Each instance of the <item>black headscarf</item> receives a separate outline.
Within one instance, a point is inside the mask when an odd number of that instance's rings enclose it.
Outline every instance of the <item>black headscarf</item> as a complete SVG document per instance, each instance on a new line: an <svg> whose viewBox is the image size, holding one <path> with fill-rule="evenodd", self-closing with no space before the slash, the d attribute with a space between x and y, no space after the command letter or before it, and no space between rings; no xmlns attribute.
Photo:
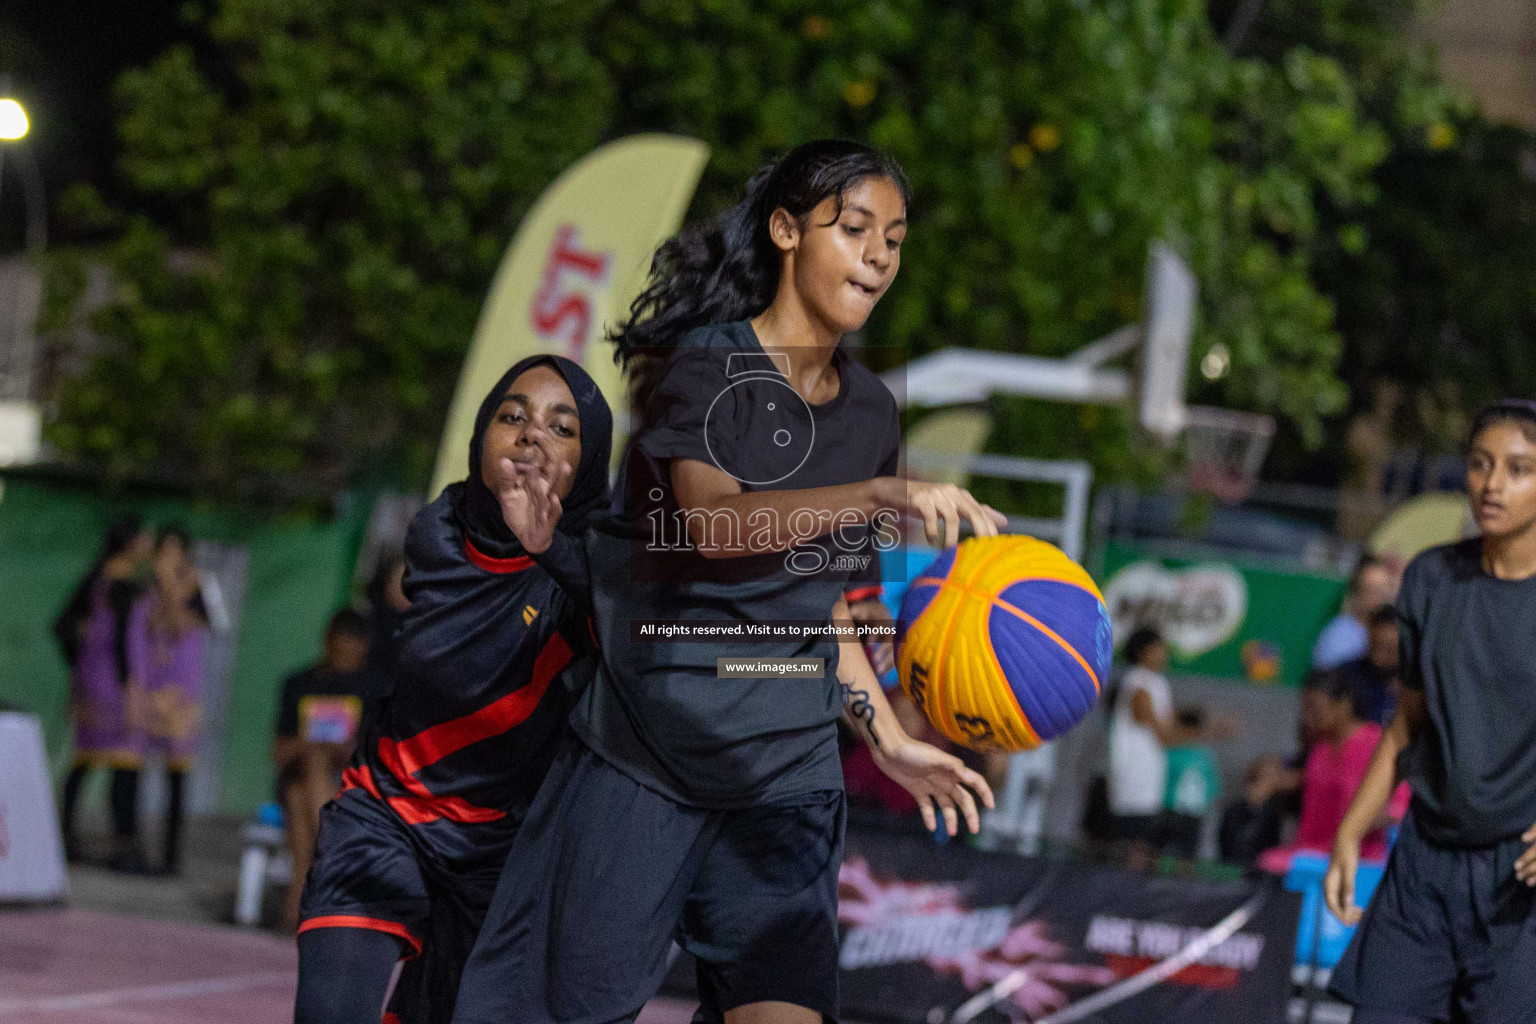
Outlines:
<svg viewBox="0 0 1536 1024"><path fill-rule="evenodd" d="M510 558L523 554L522 547L505 523L498 500L479 475L483 438L510 387L521 374L536 366L547 365L560 374L573 394L580 421L581 454L570 493L562 501L562 515L557 528L566 534L580 534L593 514L607 508L609 467L613 417L598 386L579 364L557 355L535 355L519 361L508 370L486 396L476 416L469 452L469 474L455 500L455 513L462 531L475 548L493 558Z"/></svg>
<svg viewBox="0 0 1536 1024"><path fill-rule="evenodd" d="M580 419L581 456L570 493L563 501L558 531L576 539L594 516L607 510L608 470L612 424L611 413L598 387L577 364L557 356L535 356L518 362L498 381L480 408L471 442L468 479L451 485L413 518L406 540L404 589L411 603L395 636L400 668L404 674L421 674L469 692L477 687L493 689L529 670L524 613L538 588L558 589L557 583L544 573L495 574L480 567L464 546L467 539L479 553L497 559L517 558L525 552L503 520L499 503L478 475L483 436L511 383L531 366L549 365L559 372L572 391ZM537 630L554 629L556 615L535 619ZM390 712L411 720L412 711L403 705Z"/></svg>

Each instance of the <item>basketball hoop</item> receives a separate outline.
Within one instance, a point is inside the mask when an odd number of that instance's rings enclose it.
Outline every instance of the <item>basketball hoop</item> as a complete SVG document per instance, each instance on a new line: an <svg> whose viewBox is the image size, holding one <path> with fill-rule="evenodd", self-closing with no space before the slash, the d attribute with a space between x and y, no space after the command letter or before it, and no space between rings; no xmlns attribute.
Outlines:
<svg viewBox="0 0 1536 1024"><path fill-rule="evenodd" d="M1236 504L1246 499L1251 492L1265 460L1276 430L1275 418L1267 415L1210 407L1188 407L1184 433L1189 485L1194 491L1211 494L1227 504Z"/></svg>

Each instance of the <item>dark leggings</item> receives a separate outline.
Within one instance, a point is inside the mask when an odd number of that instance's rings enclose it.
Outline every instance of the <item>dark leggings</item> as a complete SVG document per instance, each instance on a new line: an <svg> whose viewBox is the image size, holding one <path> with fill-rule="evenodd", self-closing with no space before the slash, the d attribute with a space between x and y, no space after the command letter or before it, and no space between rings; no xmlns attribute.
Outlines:
<svg viewBox="0 0 1536 1024"><path fill-rule="evenodd" d="M184 811L186 786L186 772L167 769L168 792L163 851L163 861L167 870L174 871L179 870L180 850L180 841Z"/></svg>
<svg viewBox="0 0 1536 1024"><path fill-rule="evenodd" d="M132 842L137 832L137 807L140 772L135 769L115 768L111 773L110 803L113 833L120 843ZM75 765L66 779L62 803L62 829L67 845L73 847L77 839L76 810L80 788L91 769L90 764Z"/></svg>
<svg viewBox="0 0 1536 1024"><path fill-rule="evenodd" d="M1358 1007L1353 1011L1352 1024L1436 1024L1431 1018L1403 1014L1393 1011L1382 1010L1365 1007Z"/></svg>
<svg viewBox="0 0 1536 1024"><path fill-rule="evenodd" d="M401 941L385 932L358 928L319 928L299 935L299 973L294 1018L295 1024L379 1024L393 969L402 952Z"/></svg>

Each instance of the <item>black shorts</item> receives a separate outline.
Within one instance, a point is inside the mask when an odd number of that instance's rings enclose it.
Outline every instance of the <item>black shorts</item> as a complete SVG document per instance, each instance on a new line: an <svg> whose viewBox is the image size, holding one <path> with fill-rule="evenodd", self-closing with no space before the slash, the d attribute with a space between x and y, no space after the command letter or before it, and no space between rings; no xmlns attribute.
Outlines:
<svg viewBox="0 0 1536 1024"><path fill-rule="evenodd" d="M796 801L734 810L708 810L681 805L637 783L568 734L520 832L464 976L454 1020L460 1024L538 1023L603 1024L633 1020L664 979L674 939L698 959L702 1019L718 1019L728 1010L754 1001L782 1001L807 1007L835 1020L838 1010L837 882L845 818L842 790L815 793Z"/></svg>
<svg viewBox="0 0 1536 1024"><path fill-rule="evenodd" d="M1472 1024L1536 1024L1536 891L1514 879L1513 864L1527 847L1516 838L1481 850L1434 847L1414 828L1411 812L1403 823L1382 880L1351 943L1331 976L1330 989L1340 998L1356 1006L1437 1021L1457 1020Z"/></svg>
<svg viewBox="0 0 1536 1024"><path fill-rule="evenodd" d="M406 961L388 1008L401 1024L447 1023L451 1015L460 975L488 909L504 857L488 856L482 864L447 863L412 829L376 798L361 789L347 789L322 809L317 850L302 895L299 932L328 927L366 928L399 937Z"/></svg>

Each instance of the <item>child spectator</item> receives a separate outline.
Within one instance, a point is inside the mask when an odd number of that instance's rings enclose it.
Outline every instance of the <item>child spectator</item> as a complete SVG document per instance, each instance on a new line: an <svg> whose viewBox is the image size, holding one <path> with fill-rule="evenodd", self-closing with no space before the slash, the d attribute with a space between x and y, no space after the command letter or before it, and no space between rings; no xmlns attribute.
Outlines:
<svg viewBox="0 0 1536 1024"><path fill-rule="evenodd" d="M290 932L297 927L299 900L316 842L320 811L339 787L340 776L352 754L373 676L368 672L369 624L355 609L341 609L332 616L325 633L322 662L289 677L283 684L272 753L279 770L276 790L284 809L288 840L293 860L293 877L285 909L284 924Z"/></svg>
<svg viewBox="0 0 1536 1024"><path fill-rule="evenodd" d="M1168 853L1191 860L1198 856L1203 819L1221 796L1220 772L1214 752L1208 744L1191 742L1170 746L1167 751L1167 779L1163 805L1168 821ZM1207 714L1202 708L1187 708L1179 711L1177 717L1179 725L1192 734L1205 734Z"/></svg>

